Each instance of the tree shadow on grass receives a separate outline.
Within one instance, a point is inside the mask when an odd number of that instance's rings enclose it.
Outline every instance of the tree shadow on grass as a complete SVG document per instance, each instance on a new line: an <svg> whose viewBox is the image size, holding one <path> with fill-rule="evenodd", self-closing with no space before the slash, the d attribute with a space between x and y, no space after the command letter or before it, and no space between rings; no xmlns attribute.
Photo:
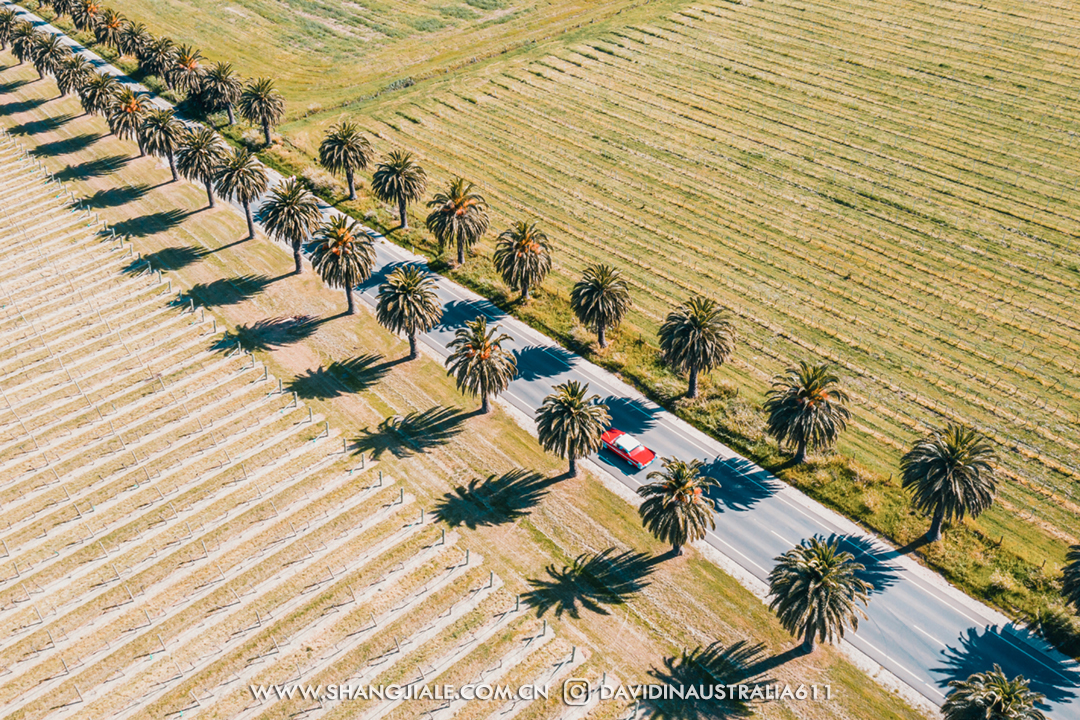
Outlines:
<svg viewBox="0 0 1080 720"><path fill-rule="evenodd" d="M79 135L42 144L33 148L28 152L39 157L75 153L84 150L105 136L100 133L84 133Z"/></svg>
<svg viewBox="0 0 1080 720"><path fill-rule="evenodd" d="M171 209L147 214L142 216L121 221L110 226L116 234L137 237L143 237L171 230L177 226L193 213L189 211Z"/></svg>
<svg viewBox="0 0 1080 720"><path fill-rule="evenodd" d="M69 165L55 173L54 177L61 182L82 181L111 174L123 167L131 159L127 156L115 155L98 158L76 165Z"/></svg>
<svg viewBox="0 0 1080 720"><path fill-rule="evenodd" d="M54 131L69 121L76 117L69 113L61 115L44 118L23 123L16 125L9 129L9 134L20 135L31 135L46 132Z"/></svg>
<svg viewBox="0 0 1080 720"><path fill-rule="evenodd" d="M756 677L761 671L764 646L743 640L726 647L717 642L705 647L701 647L664 659L662 668L651 668L650 675L660 683L689 692L690 688L697 688L698 697L690 697L650 700L646 701L647 717L657 720L719 720L748 717L754 715L751 700L739 699L737 688L735 698L727 697L726 687L723 699L715 691L717 685L739 685L753 679L755 684L770 684L773 680ZM700 698L701 694L710 695L709 688L714 691L708 699Z"/></svg>
<svg viewBox="0 0 1080 720"><path fill-rule="evenodd" d="M267 351L306 339L316 332L319 326L333 318L317 318L306 315L269 318L250 324L239 326L234 330L226 333L213 344L213 349L225 352L235 350L238 344L243 349L249 351Z"/></svg>
<svg viewBox="0 0 1080 720"><path fill-rule="evenodd" d="M483 526L493 526L511 522L525 515L547 495L549 487L563 479L566 475L547 478L537 472L515 469L500 476L492 475L482 481L475 479L466 487L460 486L447 493L437 502L435 511L436 517L454 527L463 525L471 529Z"/></svg>
<svg viewBox="0 0 1080 720"><path fill-rule="evenodd" d="M355 451L360 453L371 451L373 459L378 459L386 451L398 458L405 458L438 446L445 445L464 429L463 422L470 415L459 408L434 407L422 412L415 411L405 416L392 416L386 419L374 429L365 429L362 435L353 441L352 446Z"/></svg>
<svg viewBox="0 0 1080 720"><path fill-rule="evenodd" d="M270 284L279 278L271 278L261 275L247 275L225 278L220 278L209 283L198 283L191 288L187 294L195 298L199 304L209 307L218 307L237 304L262 292Z"/></svg>
<svg viewBox="0 0 1080 720"><path fill-rule="evenodd" d="M50 99L36 97L0 104L0 114L11 115L20 113L35 109L48 102Z"/></svg>
<svg viewBox="0 0 1080 720"><path fill-rule="evenodd" d="M131 260L121 271L127 274L136 274L145 270L147 262L153 270L177 270L202 259L207 253L203 249L186 246L167 247Z"/></svg>
<svg viewBox="0 0 1080 720"><path fill-rule="evenodd" d="M649 585L646 580L665 556L647 556L641 553L627 551L617 554L613 547L600 553L579 555L572 564L559 569L552 565L546 566L547 578L527 580L533 589L523 595L522 599L535 608L538 618L551 610L560 618L564 613L577 620L583 610L604 615L610 614L605 606L624 604L629 598Z"/></svg>
<svg viewBox="0 0 1080 720"><path fill-rule="evenodd" d="M379 363L384 357L375 353L357 357L341 362L336 361L326 366L310 369L304 373L295 377L288 385L288 389L304 399L329 399L349 393L361 392L371 387L382 379L399 360Z"/></svg>
<svg viewBox="0 0 1080 720"><path fill-rule="evenodd" d="M7 93L12 92L28 84L29 81L21 79L20 80L16 80L0 83L0 93L6 94ZM7 66L3 68L0 68L0 70L6 70Z"/></svg>
<svg viewBox="0 0 1080 720"><path fill-rule="evenodd" d="M96 209L118 207L139 199L146 195L151 190L150 186L144 185L116 187L97 191L92 195L82 200L83 204Z"/></svg>

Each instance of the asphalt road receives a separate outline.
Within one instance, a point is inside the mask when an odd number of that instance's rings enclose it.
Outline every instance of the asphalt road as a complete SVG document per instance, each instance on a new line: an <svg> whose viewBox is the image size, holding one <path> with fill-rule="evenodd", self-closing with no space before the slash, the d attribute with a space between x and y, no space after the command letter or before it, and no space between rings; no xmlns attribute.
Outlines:
<svg viewBox="0 0 1080 720"><path fill-rule="evenodd" d="M1080 720L1080 667L1022 629L1002 620L1000 615L941 582L890 546L858 530L852 523L814 502L718 442L686 425L607 373L563 349L478 296L440 277L438 290L446 311L441 324L421 340L443 357L455 329L480 314L498 322L513 339L508 347L517 355L519 374L503 397L531 417L554 385L573 379L587 382L608 406L615 427L631 433L660 456L702 459L721 486L717 494L717 527L706 542L760 580L765 580L774 558L803 539L817 535L837 538L867 567L865 578L874 587L866 619L847 640L935 704L942 703L950 681L999 665L1009 676L1022 675L1031 681L1031 688L1045 695L1048 716L1062 720ZM377 245L377 271L361 289L361 297L373 306L377 286L394 266L423 260L382 239ZM603 451L596 459L631 490L640 486L651 468L635 472L615 457ZM66 37L66 42L104 71L122 74ZM20 8L20 13L46 31L61 33Z"/></svg>

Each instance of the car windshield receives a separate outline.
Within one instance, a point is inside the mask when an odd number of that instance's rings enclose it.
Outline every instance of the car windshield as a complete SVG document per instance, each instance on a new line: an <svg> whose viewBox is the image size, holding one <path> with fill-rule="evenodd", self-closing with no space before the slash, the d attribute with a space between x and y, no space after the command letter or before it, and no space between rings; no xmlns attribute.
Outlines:
<svg viewBox="0 0 1080 720"><path fill-rule="evenodd" d="M618 438L614 444L621 450L629 454L641 447L641 444L631 436L624 434Z"/></svg>

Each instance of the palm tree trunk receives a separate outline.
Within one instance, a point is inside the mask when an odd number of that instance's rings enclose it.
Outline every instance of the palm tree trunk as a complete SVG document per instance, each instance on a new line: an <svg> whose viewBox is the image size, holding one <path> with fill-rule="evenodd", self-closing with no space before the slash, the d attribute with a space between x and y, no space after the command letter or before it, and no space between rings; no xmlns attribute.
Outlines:
<svg viewBox="0 0 1080 720"><path fill-rule="evenodd" d="M349 193L349 200L354 201L356 200L356 196L354 174L351 168L346 168L346 175Z"/></svg>
<svg viewBox="0 0 1080 720"><path fill-rule="evenodd" d="M812 623L808 623L804 635L803 648L805 652L810 653L814 650L815 644L815 629Z"/></svg>
<svg viewBox="0 0 1080 720"><path fill-rule="evenodd" d="M213 192L211 183L208 179L205 182L205 187L207 192L209 207L214 209L215 204Z"/></svg>
<svg viewBox="0 0 1080 720"><path fill-rule="evenodd" d="M398 202L399 207L400 225L401 229L405 230L408 229L407 212L407 203L405 198L400 198Z"/></svg>
<svg viewBox="0 0 1080 720"><path fill-rule="evenodd" d="M678 556L683 556L683 549L681 544L674 543L672 547L672 551L673 555Z"/></svg>
<svg viewBox="0 0 1080 720"><path fill-rule="evenodd" d="M346 286L347 306L347 315L356 315L353 291L351 286Z"/></svg>
<svg viewBox="0 0 1080 720"><path fill-rule="evenodd" d="M597 333L599 348L607 348L607 342L605 334L605 326L600 326Z"/></svg>
<svg viewBox="0 0 1080 720"><path fill-rule="evenodd" d="M806 461L807 453L807 441L803 438L798 441L796 454L794 460L796 464L801 464Z"/></svg>
<svg viewBox="0 0 1080 720"><path fill-rule="evenodd" d="M301 250L301 240L295 240L292 245L295 265L295 274L300 275L303 269Z"/></svg>
<svg viewBox="0 0 1080 720"><path fill-rule="evenodd" d="M228 118L229 125L235 125L236 121L234 108L230 102L226 107Z"/></svg>
<svg viewBox="0 0 1080 720"><path fill-rule="evenodd" d="M457 247L457 265L460 266L464 264L465 258L464 254L465 252L465 245L463 240L459 240Z"/></svg>
<svg viewBox="0 0 1080 720"><path fill-rule="evenodd" d="M569 461L569 473L570 477L574 478L578 477L578 470L577 459L575 453L571 450L568 457Z"/></svg>
<svg viewBox="0 0 1080 720"><path fill-rule="evenodd" d="M523 283L521 290L521 302L524 303L528 301L530 297L530 289L528 283Z"/></svg>
<svg viewBox="0 0 1080 720"><path fill-rule="evenodd" d="M482 394L482 401L481 412L484 414L488 414L491 410L489 398L486 392Z"/></svg>
<svg viewBox="0 0 1080 720"><path fill-rule="evenodd" d="M412 360L418 358L418 350L416 332L410 332L408 336L409 343L410 349L409 359Z"/></svg>
<svg viewBox="0 0 1080 720"><path fill-rule="evenodd" d="M243 203L248 229L248 239L253 239L255 235L255 232L250 204L247 202Z"/></svg>
<svg viewBox="0 0 1080 720"><path fill-rule="evenodd" d="M698 385L699 371L696 366L691 366L689 374L689 379L688 398L693 399L697 398L698 394Z"/></svg>
<svg viewBox="0 0 1080 720"><path fill-rule="evenodd" d="M268 148L271 144L270 126L269 122L264 122L263 125L265 144Z"/></svg>
<svg viewBox="0 0 1080 720"><path fill-rule="evenodd" d="M939 505L935 510L930 528L927 533L927 539L931 542L937 542L941 540L942 536L942 528L945 512L944 506Z"/></svg>
<svg viewBox="0 0 1080 720"><path fill-rule="evenodd" d="M172 175L172 182L178 182L178 174L176 169L173 150L171 148L167 150L167 157Z"/></svg>

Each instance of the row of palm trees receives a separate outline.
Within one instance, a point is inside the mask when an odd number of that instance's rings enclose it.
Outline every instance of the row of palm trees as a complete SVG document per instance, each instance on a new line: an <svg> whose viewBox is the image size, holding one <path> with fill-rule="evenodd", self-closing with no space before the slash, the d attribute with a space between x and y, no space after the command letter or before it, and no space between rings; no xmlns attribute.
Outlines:
<svg viewBox="0 0 1080 720"><path fill-rule="evenodd" d="M98 42L113 49L121 55L137 59L143 71L162 79L170 89L181 91L212 111L226 111L230 125L236 122L237 112L245 120L262 128L266 146L271 143L271 130L284 116L285 104L272 79L262 78L243 81L228 62L207 63L199 50L187 45L176 46L170 38L153 36L142 23L132 22L95 0L49 0L57 15L68 15L79 30L93 32ZM0 50L10 41L20 62L33 62L40 76L55 75L63 95L77 89L78 79L89 74L94 68L85 58L73 55L60 36L38 30L29 22L21 20L13 9L0 10Z"/></svg>

